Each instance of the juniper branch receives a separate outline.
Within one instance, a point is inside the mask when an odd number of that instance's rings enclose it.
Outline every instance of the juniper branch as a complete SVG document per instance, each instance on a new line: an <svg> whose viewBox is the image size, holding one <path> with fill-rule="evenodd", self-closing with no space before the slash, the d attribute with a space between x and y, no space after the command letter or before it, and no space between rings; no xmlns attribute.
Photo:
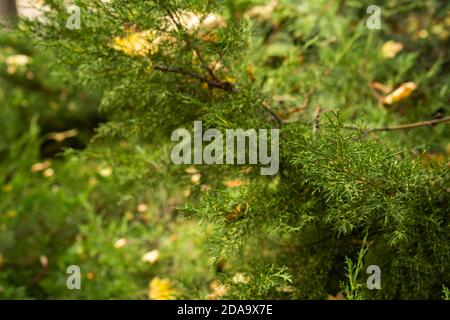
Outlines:
<svg viewBox="0 0 450 320"><path fill-rule="evenodd" d="M218 83L222 83L222 82L215 74L213 70L209 66L199 49L194 45L189 37L186 37L186 42L190 49L193 50L200 62L202 66L208 73L214 82ZM179 22L180 18L178 17L176 12L172 12L169 8L167 11L169 17L176 27L179 32L183 29L181 23Z"/></svg>
<svg viewBox="0 0 450 320"><path fill-rule="evenodd" d="M263 101L262 105L263 109L271 115L277 122L280 126L283 125L284 121L270 108L267 101Z"/></svg>

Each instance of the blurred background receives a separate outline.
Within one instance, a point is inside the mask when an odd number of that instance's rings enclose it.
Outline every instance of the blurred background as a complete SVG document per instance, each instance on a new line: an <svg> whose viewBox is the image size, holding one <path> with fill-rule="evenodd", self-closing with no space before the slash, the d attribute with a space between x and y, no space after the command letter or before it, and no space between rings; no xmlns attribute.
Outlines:
<svg viewBox="0 0 450 320"><path fill-rule="evenodd" d="M221 273L228 270L241 281L239 268L220 261L212 267L206 242L212 229L199 226L197 219L185 219L177 208L193 195L198 195L209 187L198 183L200 173L197 168L188 168L183 175L170 178L167 170L159 167L157 173L168 178L152 185L138 184L140 173L154 163L146 151L130 146L130 141L118 139L113 145L133 154L137 167L130 169L130 158L115 156L109 139L95 139L98 129L109 117L100 111L101 95L77 84L76 76L54 64L56 52L35 47L25 33L17 31L16 17L39 18L43 0L0 0L0 22L4 25L0 31L0 299L44 299L51 298L122 299L221 298L227 291L218 281ZM287 122L301 120L310 121L316 106L340 106L343 118L348 122L363 119L372 127L388 123L406 123L448 116L450 87L448 42L450 23L447 1L383 1L383 30L376 36L367 36L344 58L334 74L324 80L322 67L334 55L336 36L348 36L348 30L367 17L366 8L372 1L338 1L343 14L334 16L328 12L325 1L237 1L227 1L227 16L231 19L250 19L254 28L247 62L246 74L277 102L276 113ZM409 147L412 153L424 155L424 161L447 162L450 154L449 129L445 126L435 127L430 135L430 128L420 128L416 131L382 136L387 141ZM395 106L383 106L383 98L402 84L413 81L419 88ZM337 281L332 292L302 292L301 285L284 291L276 297L324 298L339 291ZM66 268L73 264L81 266L83 290L68 290ZM320 92L311 104L305 105L305 99L311 91Z"/></svg>

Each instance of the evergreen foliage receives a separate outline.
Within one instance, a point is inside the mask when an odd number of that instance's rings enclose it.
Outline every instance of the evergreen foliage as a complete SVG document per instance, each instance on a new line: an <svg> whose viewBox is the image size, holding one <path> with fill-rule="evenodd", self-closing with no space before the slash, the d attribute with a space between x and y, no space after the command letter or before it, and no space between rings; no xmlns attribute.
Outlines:
<svg viewBox="0 0 450 320"><path fill-rule="evenodd" d="M448 299L450 282L449 126L444 123L394 131L371 129L442 118L449 114L449 4L445 1L381 0L383 29L374 31L366 27L368 1L281 1L125 0L73 0L81 10L81 29L67 29L67 2L60 0L46 0L46 11L40 19L19 22L17 32L0 33L0 61L16 52L34 57L31 64L11 74L3 63L0 67L2 130L0 137L0 183L3 187L0 200L0 298L149 298L326 299L343 292L345 299ZM275 176L260 176L258 165L175 165L170 161L171 133L178 128L192 129L194 120L202 120L205 129L280 129L280 172ZM412 81L418 87L411 95L391 105L381 102L386 94L372 84L395 88ZM66 266L76 264L84 271L82 291L66 289ZM377 264L381 270L381 290L368 290L366 268ZM388 40L404 44L402 50L389 58L382 54ZM51 132L77 129L77 137L53 141ZM141 256L151 249L159 250L158 262L150 263ZM30 172L30 168L51 158L50 167ZM170 285L160 279L170 278Z"/></svg>

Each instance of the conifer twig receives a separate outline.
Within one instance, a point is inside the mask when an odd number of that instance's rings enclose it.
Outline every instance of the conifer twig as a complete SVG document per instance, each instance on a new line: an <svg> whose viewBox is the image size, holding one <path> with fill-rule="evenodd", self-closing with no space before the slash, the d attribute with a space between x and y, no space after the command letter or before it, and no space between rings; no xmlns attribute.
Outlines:
<svg viewBox="0 0 450 320"><path fill-rule="evenodd" d="M321 112L321 108L319 105L315 110L313 114L312 128L312 132L313 138L314 138L318 129L320 125L320 120L319 120Z"/></svg>
<svg viewBox="0 0 450 320"><path fill-rule="evenodd" d="M231 83L225 81L221 81L207 63L199 49L198 49L187 36L185 40L187 44L195 54L202 66L208 73L212 80L213 81L205 81L213 87L223 89L228 92L238 92ZM174 12L167 8L168 15L179 32L183 29L183 28L179 20L180 20L176 12ZM202 77L205 79L207 77Z"/></svg>

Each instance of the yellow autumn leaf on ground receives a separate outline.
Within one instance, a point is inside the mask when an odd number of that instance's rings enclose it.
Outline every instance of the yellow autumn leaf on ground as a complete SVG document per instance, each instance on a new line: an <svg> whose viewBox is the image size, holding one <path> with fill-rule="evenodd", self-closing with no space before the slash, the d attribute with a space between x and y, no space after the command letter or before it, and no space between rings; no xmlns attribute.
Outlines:
<svg viewBox="0 0 450 320"><path fill-rule="evenodd" d="M225 81L231 84L233 84L237 82L235 78L228 76L226 76L225 79Z"/></svg>
<svg viewBox="0 0 450 320"><path fill-rule="evenodd" d="M216 300L222 297L228 293L229 289L229 288L222 284L220 284L217 280L213 280L210 285L211 293L210 293L206 296L206 300Z"/></svg>
<svg viewBox="0 0 450 320"><path fill-rule="evenodd" d="M387 59L391 59L395 57L403 48L403 44L399 42L391 41L392 40L385 42L381 49L381 54L383 58Z"/></svg>
<svg viewBox="0 0 450 320"><path fill-rule="evenodd" d="M199 173L198 169L195 168L195 166L192 166L188 167L185 171L186 173L191 175Z"/></svg>
<svg viewBox="0 0 450 320"><path fill-rule="evenodd" d="M7 72L9 74L15 74L18 69L27 65L31 62L32 59L28 56L21 54L17 54L19 55L13 55L6 58Z"/></svg>
<svg viewBox="0 0 450 320"><path fill-rule="evenodd" d="M43 268L47 268L49 264L49 261L47 256L45 255L41 255L39 258L40 263Z"/></svg>
<svg viewBox="0 0 450 320"><path fill-rule="evenodd" d="M17 54L19 55L13 55L6 58L6 61L5 61L8 66L15 66L17 67L24 66L30 63L31 61L31 57L21 54Z"/></svg>
<svg viewBox="0 0 450 320"><path fill-rule="evenodd" d="M249 283L250 279L250 277L244 273L237 272L232 279L233 282L237 284L241 283L245 284Z"/></svg>
<svg viewBox="0 0 450 320"><path fill-rule="evenodd" d="M156 263L160 255L159 250L155 250L157 249L150 251L143 255L142 257L142 261L147 262L151 264L152 264Z"/></svg>
<svg viewBox="0 0 450 320"><path fill-rule="evenodd" d="M229 222L233 222L241 218L242 216L248 208L249 207L248 203L240 203L242 204L238 204L233 211L226 214L225 217L226 222L231 223Z"/></svg>
<svg viewBox="0 0 450 320"><path fill-rule="evenodd" d="M98 169L98 174L99 172L100 176L105 177L105 178L111 176L112 172L113 172L113 168L109 166L100 166Z"/></svg>
<svg viewBox="0 0 450 320"><path fill-rule="evenodd" d="M217 36L213 33L218 29L227 27L227 22L222 16L212 13L205 15L198 14L190 11L182 11L178 13L178 19L176 23L175 23L168 17L169 26L168 30L176 30L179 25L186 29L190 34L198 32L199 37L203 40L207 42L217 42Z"/></svg>
<svg viewBox="0 0 450 320"><path fill-rule="evenodd" d="M148 205L144 203L140 203L139 205L138 203L137 210L139 213L143 213L147 212L149 208L148 209Z"/></svg>
<svg viewBox="0 0 450 320"><path fill-rule="evenodd" d="M130 33L125 36L120 36L114 38L112 47L116 50L121 51L126 54L132 56L137 56L144 57L148 55L153 55L157 53L159 48L158 44L161 39L157 35L155 31L151 30L140 32Z"/></svg>
<svg viewBox="0 0 450 320"><path fill-rule="evenodd" d="M175 298L176 293L172 286L170 279L160 279L159 277L155 277L150 281L148 295L150 299L155 300L174 300Z"/></svg>
<svg viewBox="0 0 450 320"><path fill-rule="evenodd" d="M61 142L69 138L75 137L78 135L78 131L77 129L73 129L71 130L70 130L62 132L54 132L50 133L47 135L49 139L54 140L58 142Z"/></svg>
<svg viewBox="0 0 450 320"><path fill-rule="evenodd" d="M226 184L224 185L230 188L238 187L244 185L245 183L244 181L239 179L234 179L236 180L231 180L227 181L223 184Z"/></svg>
<svg viewBox="0 0 450 320"><path fill-rule="evenodd" d="M201 178L201 174L199 173L195 174L194 173L191 177L191 183L195 185L196 185L200 184Z"/></svg>
<svg viewBox="0 0 450 320"><path fill-rule="evenodd" d="M245 13L245 18L255 19L262 22L265 21L269 20L272 16L273 12L277 6L279 1L277 0L271 0L270 2L264 5L260 5L252 7L252 8Z"/></svg>
<svg viewBox="0 0 450 320"><path fill-rule="evenodd" d="M383 103L386 104L391 105L396 102L400 101L408 97L417 87L417 85L413 82L409 82L401 84L396 90L395 90L383 99Z"/></svg>

